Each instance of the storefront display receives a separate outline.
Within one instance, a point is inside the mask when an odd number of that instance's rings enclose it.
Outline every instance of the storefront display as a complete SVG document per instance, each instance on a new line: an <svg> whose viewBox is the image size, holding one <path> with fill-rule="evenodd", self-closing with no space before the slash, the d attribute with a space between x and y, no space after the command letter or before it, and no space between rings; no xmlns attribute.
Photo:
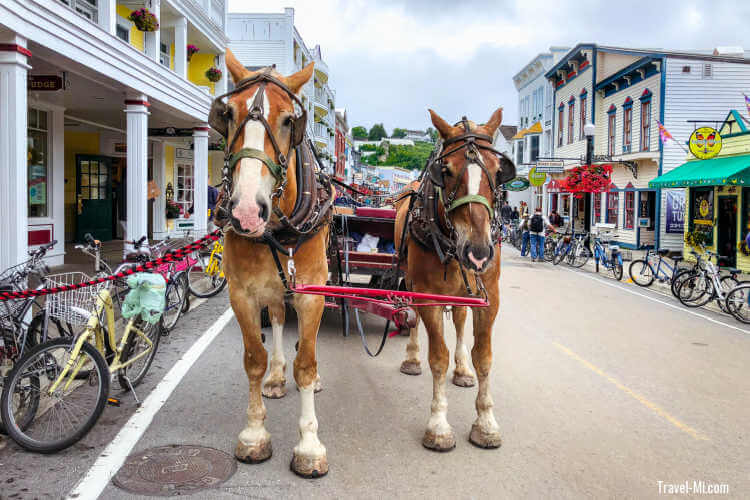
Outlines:
<svg viewBox="0 0 750 500"><path fill-rule="evenodd" d="M707 188L696 188L690 189L691 203L691 211L690 230L702 232L708 241L713 241L714 219L714 187Z"/></svg>
<svg viewBox="0 0 750 500"><path fill-rule="evenodd" d="M685 205L685 191L680 189L681 190L665 190L666 196L666 219L665 223L666 227L666 233L671 233L682 234L684 231Z"/></svg>
<svg viewBox="0 0 750 500"><path fill-rule="evenodd" d="M28 133L27 146L28 152L27 159L28 176L27 180L28 190L28 217L48 217L48 145L47 112L29 108L28 113Z"/></svg>

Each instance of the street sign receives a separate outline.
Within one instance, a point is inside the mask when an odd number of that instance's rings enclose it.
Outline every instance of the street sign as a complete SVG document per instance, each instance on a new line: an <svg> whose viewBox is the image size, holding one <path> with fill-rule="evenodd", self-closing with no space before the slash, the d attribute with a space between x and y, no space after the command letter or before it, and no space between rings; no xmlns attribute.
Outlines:
<svg viewBox="0 0 750 500"><path fill-rule="evenodd" d="M546 182L547 178L547 174L543 172L539 172L535 166L534 168L530 169L528 176L529 181L531 185L536 187L541 186Z"/></svg>
<svg viewBox="0 0 750 500"><path fill-rule="evenodd" d="M535 169L536 173L564 173L564 162L560 160L538 160Z"/></svg>
<svg viewBox="0 0 750 500"><path fill-rule="evenodd" d="M55 75L28 75L27 80L27 90L32 91L56 91L63 88L63 81L62 77Z"/></svg>
<svg viewBox="0 0 750 500"><path fill-rule="evenodd" d="M523 191L529 188L530 183L528 179L520 177L517 177L512 180L504 184L504 189L511 191Z"/></svg>

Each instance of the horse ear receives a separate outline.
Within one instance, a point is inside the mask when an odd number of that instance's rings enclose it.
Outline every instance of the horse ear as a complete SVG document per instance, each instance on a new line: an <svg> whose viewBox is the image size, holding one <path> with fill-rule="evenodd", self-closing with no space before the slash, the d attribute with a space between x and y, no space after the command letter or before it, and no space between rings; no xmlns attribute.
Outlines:
<svg viewBox="0 0 750 500"><path fill-rule="evenodd" d="M501 107L494 112L488 121L485 125L489 132L489 136L493 136L498 127L501 125L502 121L503 108Z"/></svg>
<svg viewBox="0 0 750 500"><path fill-rule="evenodd" d="M233 82L236 84L244 78L251 74L233 54L229 48L226 49L225 59L226 65L229 72L232 77Z"/></svg>
<svg viewBox="0 0 750 500"><path fill-rule="evenodd" d="M285 78L286 85L294 94L298 94L303 86L309 81L312 76L313 71L314 67L314 62L312 62L301 70Z"/></svg>
<svg viewBox="0 0 750 500"><path fill-rule="evenodd" d="M453 127L442 118L435 112L431 109L428 109L431 117L431 121L443 139L449 138L452 133Z"/></svg>

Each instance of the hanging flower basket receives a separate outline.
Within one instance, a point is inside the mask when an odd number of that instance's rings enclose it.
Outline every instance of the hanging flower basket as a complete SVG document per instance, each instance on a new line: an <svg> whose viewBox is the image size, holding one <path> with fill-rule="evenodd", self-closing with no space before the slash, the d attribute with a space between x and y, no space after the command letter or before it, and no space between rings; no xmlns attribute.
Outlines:
<svg viewBox="0 0 750 500"><path fill-rule="evenodd" d="M190 61L192 57L195 53L199 52L199 48L192 44L188 44L187 47L187 61Z"/></svg>
<svg viewBox="0 0 750 500"><path fill-rule="evenodd" d="M155 32L159 27L159 23L156 16L146 8L141 8L131 12L128 18L135 26L139 31L146 32Z"/></svg>
<svg viewBox="0 0 750 500"><path fill-rule="evenodd" d="M687 244L695 249L699 249L703 246L707 246L711 244L711 242L708 234L696 228L696 229L685 234L685 238L684 239Z"/></svg>
<svg viewBox="0 0 750 500"><path fill-rule="evenodd" d="M167 200L166 207L166 219L175 219L179 217L181 209L181 206L177 203L171 200Z"/></svg>
<svg viewBox="0 0 750 500"><path fill-rule="evenodd" d="M206 71L205 75L208 80L212 82L218 82L222 77L222 71L219 69L215 67L211 67Z"/></svg>
<svg viewBox="0 0 750 500"><path fill-rule="evenodd" d="M611 183L612 165L606 164L602 165L586 165L574 168L570 172L567 177L560 182L561 188L568 192L573 193L579 199L583 197L584 193L599 193L607 191Z"/></svg>

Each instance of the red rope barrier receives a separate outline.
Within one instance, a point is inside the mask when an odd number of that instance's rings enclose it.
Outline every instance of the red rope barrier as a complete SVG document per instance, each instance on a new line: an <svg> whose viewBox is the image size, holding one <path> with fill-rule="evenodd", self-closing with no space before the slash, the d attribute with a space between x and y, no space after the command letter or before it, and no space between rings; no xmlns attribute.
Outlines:
<svg viewBox="0 0 750 500"><path fill-rule="evenodd" d="M191 253L207 245L211 241L215 241L219 239L221 230L217 229L201 238L178 249L173 250L161 257L142 264L136 265L116 274L97 278L89 281L74 284L35 290L29 289L21 291L0 291L0 301L43 296L56 293L84 288L96 285L108 281L113 281L139 272L143 272L151 270L158 266L163 264L182 260Z"/></svg>
<svg viewBox="0 0 750 500"><path fill-rule="evenodd" d="M488 299L477 297L453 296L394 290L318 285L310 285L298 284L292 288L292 292L299 293L365 301L391 305L400 301L409 306L414 307L441 306L454 306L485 307L489 305ZM426 302L414 302L414 300L421 300ZM382 296L385 300L377 298Z"/></svg>

